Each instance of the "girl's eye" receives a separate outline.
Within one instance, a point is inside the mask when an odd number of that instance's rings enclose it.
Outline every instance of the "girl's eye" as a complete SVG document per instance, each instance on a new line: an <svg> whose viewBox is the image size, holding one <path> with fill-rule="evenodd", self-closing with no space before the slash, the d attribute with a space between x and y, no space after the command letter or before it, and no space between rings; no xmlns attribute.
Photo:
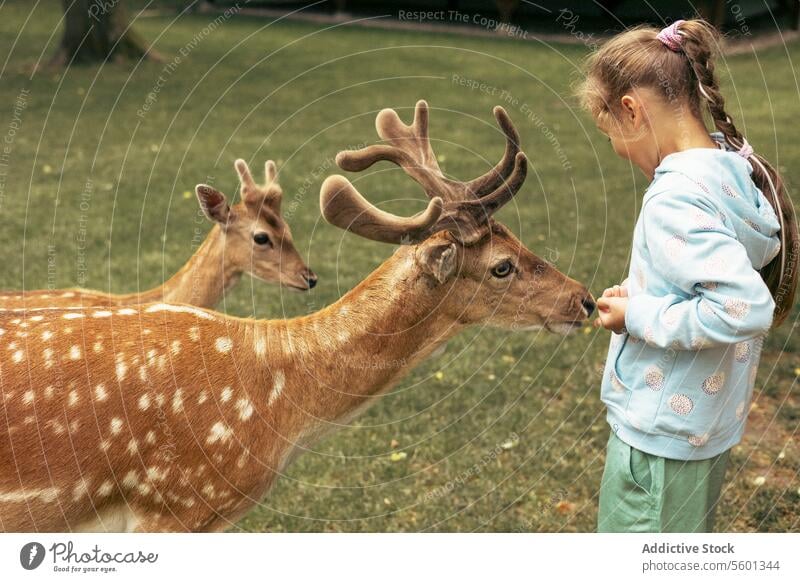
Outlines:
<svg viewBox="0 0 800 582"><path fill-rule="evenodd" d="M504 260L493 267L491 272L494 277L500 278L504 278L510 275L514 271L514 267L511 261L507 260Z"/></svg>
<svg viewBox="0 0 800 582"><path fill-rule="evenodd" d="M253 238L254 242L259 245L270 245L270 240L269 236L265 233L261 232L262 233L256 233Z"/></svg>

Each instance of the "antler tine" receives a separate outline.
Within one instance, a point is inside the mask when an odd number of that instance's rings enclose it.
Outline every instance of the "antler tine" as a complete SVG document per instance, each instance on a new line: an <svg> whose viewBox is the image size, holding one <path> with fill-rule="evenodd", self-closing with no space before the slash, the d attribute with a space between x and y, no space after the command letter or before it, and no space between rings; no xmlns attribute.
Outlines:
<svg viewBox="0 0 800 582"><path fill-rule="evenodd" d="M527 158L523 152L518 152L514 158L513 169L507 180L490 193L486 194L479 198L462 202L459 208L471 214L477 222L485 222L498 210L513 198L519 191L527 176Z"/></svg>
<svg viewBox="0 0 800 582"><path fill-rule="evenodd" d="M415 107L414 122L410 125L404 124L394 109L384 109L377 115L375 124L378 135L387 143L368 146L359 150L343 151L337 155L336 162L343 169L349 171L361 171L380 161L389 161L396 164L423 187L429 197L439 196L448 201L457 201L462 199L462 184L448 180L442 173L430 144L428 133L429 108L425 100L419 100Z"/></svg>
<svg viewBox="0 0 800 582"><path fill-rule="evenodd" d="M276 181L277 170L275 162L272 160L267 160L265 164L265 174L266 184L268 185Z"/></svg>
<svg viewBox="0 0 800 582"><path fill-rule="evenodd" d="M479 198L494 190L504 182L514 169L516 155L520 152L519 137L518 133L510 118L504 108L497 105L493 110L495 117L500 128L506 136L506 146L503 157L490 171L479 177L474 179L467 183L467 190L472 193L475 197Z"/></svg>
<svg viewBox="0 0 800 582"><path fill-rule="evenodd" d="M395 244L413 244L421 241L430 236L442 213L443 201L438 197L432 198L426 210L411 217L402 217L380 210L364 198L344 176L332 175L322 183L320 195L320 206L324 218L333 225L371 240Z"/></svg>
<svg viewBox="0 0 800 582"><path fill-rule="evenodd" d="M242 188L255 188L256 186L255 182L253 178L248 165L245 160L241 159L237 159L235 162L235 168L240 178Z"/></svg>

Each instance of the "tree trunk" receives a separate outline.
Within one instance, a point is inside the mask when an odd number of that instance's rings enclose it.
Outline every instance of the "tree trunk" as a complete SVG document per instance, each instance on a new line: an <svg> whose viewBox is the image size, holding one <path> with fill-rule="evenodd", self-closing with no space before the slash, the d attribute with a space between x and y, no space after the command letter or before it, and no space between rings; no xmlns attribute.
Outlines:
<svg viewBox="0 0 800 582"><path fill-rule="evenodd" d="M65 17L65 27L61 42L50 64L54 66L63 66L69 63L88 63L103 62L110 58L117 60L127 60L138 59L142 57L159 60L159 55L150 49L144 41L130 26L130 20L123 0L62 0Z"/></svg>

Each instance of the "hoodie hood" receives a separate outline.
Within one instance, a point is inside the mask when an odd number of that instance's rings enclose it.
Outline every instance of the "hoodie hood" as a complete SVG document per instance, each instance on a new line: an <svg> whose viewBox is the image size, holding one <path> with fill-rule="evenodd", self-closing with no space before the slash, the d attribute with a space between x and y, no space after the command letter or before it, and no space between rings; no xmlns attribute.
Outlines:
<svg viewBox="0 0 800 582"><path fill-rule="evenodd" d="M669 175L680 174L691 182L699 189L698 193L711 201L720 210L720 218L726 226L734 231L738 240L745 247L754 269L760 269L770 262L780 250L780 224L772 206L751 178L753 169L748 161L730 149L720 132L710 134L721 149L695 148L674 153L665 157L656 169L653 181L648 191L654 193L661 190L658 184L672 181L663 179Z"/></svg>

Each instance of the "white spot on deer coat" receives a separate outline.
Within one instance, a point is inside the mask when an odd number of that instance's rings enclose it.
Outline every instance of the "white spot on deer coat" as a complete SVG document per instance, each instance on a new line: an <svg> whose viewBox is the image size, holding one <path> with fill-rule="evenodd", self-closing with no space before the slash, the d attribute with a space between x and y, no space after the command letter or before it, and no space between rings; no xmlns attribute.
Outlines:
<svg viewBox="0 0 800 582"><path fill-rule="evenodd" d="M67 313L63 315L63 319L70 320L74 319L83 318L85 314L76 312L70 312L72 313Z"/></svg>
<svg viewBox="0 0 800 582"><path fill-rule="evenodd" d="M180 340L173 340L171 344L171 353L174 355L178 355L180 352L181 348L181 344Z"/></svg>
<svg viewBox="0 0 800 582"><path fill-rule="evenodd" d="M110 423L110 427L111 433L116 435L120 433L123 425L123 421L119 418L113 417Z"/></svg>
<svg viewBox="0 0 800 582"><path fill-rule="evenodd" d="M74 360L78 360L81 359L81 351L79 346L77 345L73 345L70 349L69 355L70 359Z"/></svg>
<svg viewBox="0 0 800 582"><path fill-rule="evenodd" d="M113 488L113 484L109 480L105 480L100 486L97 491L97 495L101 497L108 496L112 492Z"/></svg>
<svg viewBox="0 0 800 582"><path fill-rule="evenodd" d="M189 332L189 336L191 340L196 342L200 340L199 328L195 326L190 328Z"/></svg>
<svg viewBox="0 0 800 582"><path fill-rule="evenodd" d="M285 377L284 373L280 371L276 371L274 375L273 382L273 389L270 395L268 400L268 404L271 405L275 402L280 395L284 387L285 383Z"/></svg>
<svg viewBox="0 0 800 582"><path fill-rule="evenodd" d="M72 390L69 394L68 399L68 404L71 408L72 407L76 406L79 400L79 396L77 391L76 390Z"/></svg>
<svg viewBox="0 0 800 582"><path fill-rule="evenodd" d="M37 499L47 503L51 503L55 501L61 489L54 487L40 489L29 489L7 492L0 492L0 503L21 503Z"/></svg>
<svg viewBox="0 0 800 582"><path fill-rule="evenodd" d="M232 395L232 388L230 387L226 387L222 390L221 395L221 401L223 402L227 402L231 399Z"/></svg>
<svg viewBox="0 0 800 582"><path fill-rule="evenodd" d="M51 339L52 338L54 334L51 330L46 330L42 332L41 336L43 341L47 341Z"/></svg>
<svg viewBox="0 0 800 582"><path fill-rule="evenodd" d="M54 364L53 358L54 354L53 349L48 347L43 350L43 354L45 367L49 369Z"/></svg>
<svg viewBox="0 0 800 582"><path fill-rule="evenodd" d="M102 342L98 341L93 344L93 351L96 353L101 353L103 350L103 346Z"/></svg>
<svg viewBox="0 0 800 582"><path fill-rule="evenodd" d="M34 398L34 394L33 390L29 390L24 393L23 398L23 402L26 404L30 404L33 402Z"/></svg>
<svg viewBox="0 0 800 582"><path fill-rule="evenodd" d="M13 355L12 358L15 363L19 363L23 361L24 359L24 352L21 350L16 350Z"/></svg>
<svg viewBox="0 0 800 582"><path fill-rule="evenodd" d="M174 413L180 413L183 409L183 403L182 390L177 388L173 396L172 403L172 409Z"/></svg>
<svg viewBox="0 0 800 582"><path fill-rule="evenodd" d="M145 441L149 444L154 444L156 441L156 436L154 432L155 431L149 430L146 435L145 437Z"/></svg>
<svg viewBox="0 0 800 582"><path fill-rule="evenodd" d="M103 384L98 384L95 388L95 397L96 401L101 402L105 401L107 398L107 392Z"/></svg>
<svg viewBox="0 0 800 582"><path fill-rule="evenodd" d="M84 496L88 495L88 484L82 479L79 483L77 483L73 489L73 500L78 501Z"/></svg>
<svg viewBox="0 0 800 582"><path fill-rule="evenodd" d="M169 471L169 469L162 470L155 466L150 466L152 467L147 468L147 477L152 481L163 481L166 477Z"/></svg>
<svg viewBox="0 0 800 582"><path fill-rule="evenodd" d="M266 355L267 348L267 344L266 339L263 335L259 335L256 339L254 345L254 352L258 357L262 357Z"/></svg>
<svg viewBox="0 0 800 582"><path fill-rule="evenodd" d="M127 488L131 488L135 487L138 483L138 478L136 470L131 470L126 474L121 483L123 487Z"/></svg>
<svg viewBox="0 0 800 582"><path fill-rule="evenodd" d="M120 361L116 363L116 372L117 380L121 382L125 379L127 372L127 366L124 362Z"/></svg>
<svg viewBox="0 0 800 582"><path fill-rule="evenodd" d="M130 455L135 455L138 451L138 443L135 439L131 439L127 445L127 449Z"/></svg>
<svg viewBox="0 0 800 582"><path fill-rule="evenodd" d="M152 305L145 310L147 313L151 313L165 311L180 313L190 313L205 319L213 320L215 318L209 313L197 308L185 305L176 305L160 303Z"/></svg>
<svg viewBox="0 0 800 582"><path fill-rule="evenodd" d="M38 315L31 317L31 321L35 321L36 322L41 321L45 318L41 315Z"/></svg>
<svg viewBox="0 0 800 582"><path fill-rule="evenodd" d="M221 422L217 422L210 428L210 433L207 439L207 444L213 444L217 442L227 442L231 438L232 430Z"/></svg>
<svg viewBox="0 0 800 582"><path fill-rule="evenodd" d="M145 411L149 408L150 404L150 395L146 393L141 395L139 399L138 404L140 410Z"/></svg>
<svg viewBox="0 0 800 582"><path fill-rule="evenodd" d="M252 415L254 410L251 402L247 399L242 399L237 400L236 407L239 412L239 416L240 420L245 421L249 419Z"/></svg>
<svg viewBox="0 0 800 582"><path fill-rule="evenodd" d="M223 336L216 339L215 344L217 351L224 354L230 352L232 348L233 343L230 337Z"/></svg>
<svg viewBox="0 0 800 582"><path fill-rule="evenodd" d="M107 310L99 310L93 312L92 317L97 318L101 318L110 317L112 314L112 312Z"/></svg>
<svg viewBox="0 0 800 582"><path fill-rule="evenodd" d="M137 313L138 312L134 309L130 308L123 308L117 311L118 316L119 315L136 315Z"/></svg>
<svg viewBox="0 0 800 582"><path fill-rule="evenodd" d="M203 404L207 399L207 393L205 389L202 389L198 397L198 404Z"/></svg>

